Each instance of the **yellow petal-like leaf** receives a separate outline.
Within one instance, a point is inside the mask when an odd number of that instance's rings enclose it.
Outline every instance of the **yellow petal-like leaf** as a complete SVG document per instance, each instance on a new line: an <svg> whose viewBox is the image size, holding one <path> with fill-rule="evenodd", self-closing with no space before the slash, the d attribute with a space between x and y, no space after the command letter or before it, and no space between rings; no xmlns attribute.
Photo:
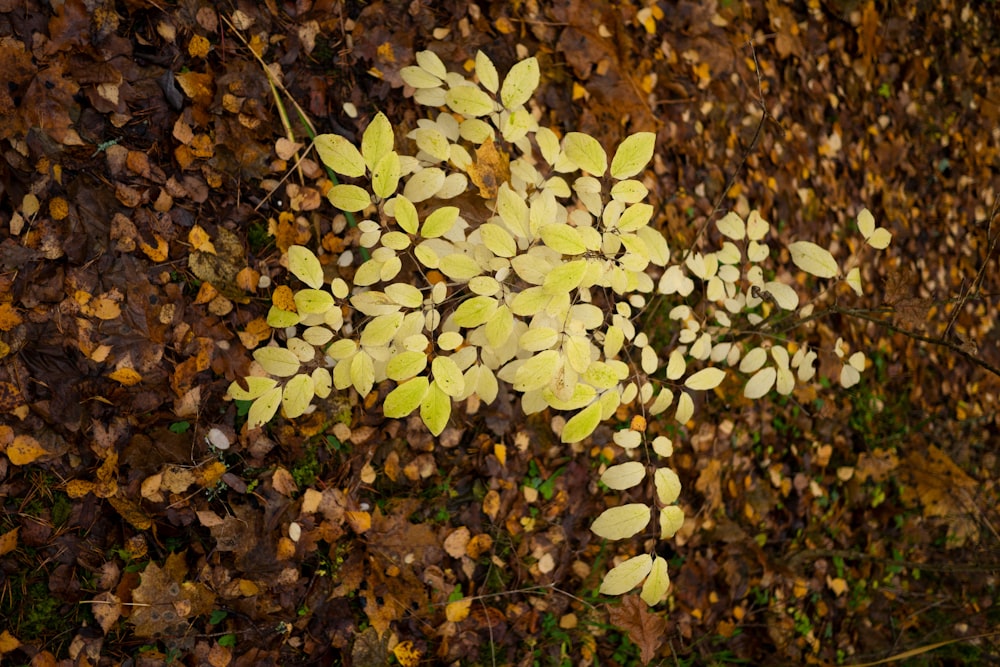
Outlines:
<svg viewBox="0 0 1000 667"><path fill-rule="evenodd" d="M317 257L307 248L297 245L293 245L288 248L288 266L290 271L303 282L315 289L321 288L324 282L322 267Z"/></svg>
<svg viewBox="0 0 1000 667"><path fill-rule="evenodd" d="M334 300L332 294L324 290L316 289L304 289L295 293L294 300L297 309L300 314L307 314L324 313L334 306Z"/></svg>
<svg viewBox="0 0 1000 667"><path fill-rule="evenodd" d="M525 392L541 389L553 381L560 362L560 353L555 350L544 350L530 358L517 369L513 384L515 390Z"/></svg>
<svg viewBox="0 0 1000 667"><path fill-rule="evenodd" d="M641 462L635 461L630 461L622 464L609 467L601 476L601 482L610 488L616 490L623 490L631 488L641 483L645 476L645 466Z"/></svg>
<svg viewBox="0 0 1000 667"><path fill-rule="evenodd" d="M422 420L432 434L436 436L440 435L447 425L451 410L451 398L438 386L437 382L431 382L420 404L420 415Z"/></svg>
<svg viewBox="0 0 1000 667"><path fill-rule="evenodd" d="M436 356L432 362L432 372L435 384L446 394L451 397L456 397L464 391L465 387L464 378L461 370L451 357L443 356Z"/></svg>
<svg viewBox="0 0 1000 667"><path fill-rule="evenodd" d="M392 126L386 115L379 111L365 130L362 139L361 152L368 167L372 171L381 158L393 149L394 141L394 135Z"/></svg>
<svg viewBox="0 0 1000 667"><path fill-rule="evenodd" d="M660 523L661 539L668 539L674 536L684 523L684 516L683 511L678 505L671 505L660 510L660 514L659 523Z"/></svg>
<svg viewBox="0 0 1000 667"><path fill-rule="evenodd" d="M285 348L271 346L254 350L253 357L259 363L264 370L271 375L281 377L288 377L296 374L299 370L300 362L294 353Z"/></svg>
<svg viewBox="0 0 1000 667"><path fill-rule="evenodd" d="M250 376L245 379L248 386L248 390L244 390L235 382L231 383L226 393L234 399L244 401L253 400L257 398L267 391L277 386L277 381L270 377Z"/></svg>
<svg viewBox="0 0 1000 667"><path fill-rule="evenodd" d="M654 606L664 600L670 585L670 580L668 574L668 565L666 560L659 556L656 556L653 561L652 566L640 593L640 598L650 606Z"/></svg>
<svg viewBox="0 0 1000 667"><path fill-rule="evenodd" d="M586 251L586 246L583 241L580 233L577 229L566 224L548 224L541 227L539 231L545 245L561 254L568 255L579 255Z"/></svg>
<svg viewBox="0 0 1000 667"><path fill-rule="evenodd" d="M517 245L512 235L505 229L501 226L493 223L485 223L480 226L479 230L484 243L489 250L499 257L504 257L508 258L513 257L517 254Z"/></svg>
<svg viewBox="0 0 1000 667"><path fill-rule="evenodd" d="M401 171L399 156L395 151L389 151L375 164L372 170L372 192L382 200L392 196L396 191L400 177Z"/></svg>
<svg viewBox="0 0 1000 667"><path fill-rule="evenodd" d="M493 98L476 85L460 85L447 91L445 98L447 105L454 111L465 116L474 118L486 115L495 111L495 102Z"/></svg>
<svg viewBox="0 0 1000 667"><path fill-rule="evenodd" d="M499 304L495 298L483 296L476 296L463 301L456 309L454 315L454 321L459 326L467 328L473 328L485 323L488 319L497 309Z"/></svg>
<svg viewBox="0 0 1000 667"><path fill-rule="evenodd" d="M425 369L427 361L427 356L425 352L412 350L410 351L404 351L392 357L389 361L386 368L386 373L389 378L398 382L406 380L415 376Z"/></svg>
<svg viewBox="0 0 1000 667"><path fill-rule="evenodd" d="M485 327L485 332L488 342L494 349L498 349L504 345L510 337L513 331L514 325L514 318L510 308L506 305L502 305L487 319Z"/></svg>
<svg viewBox="0 0 1000 667"><path fill-rule="evenodd" d="M607 168L607 155L600 143L594 138L586 134L578 132L570 132L564 137L563 148L568 159L582 170L596 177L603 176Z"/></svg>
<svg viewBox="0 0 1000 667"><path fill-rule="evenodd" d="M600 587L599 592L606 595L621 595L638 586L649 573L652 566L652 557L648 554L643 554L629 559L609 571L605 576Z"/></svg>
<svg viewBox="0 0 1000 667"><path fill-rule="evenodd" d="M743 220L737 213L731 211L715 224L722 235L736 241L740 241L744 239L746 234L746 226Z"/></svg>
<svg viewBox="0 0 1000 667"><path fill-rule="evenodd" d="M719 368L714 367L710 367L701 370L688 377L685 381L685 386L693 390L700 391L711 390L718 386L722 382L725 377L725 371Z"/></svg>
<svg viewBox="0 0 1000 667"><path fill-rule="evenodd" d="M424 376L419 376L411 379L398 386L386 396L383 406L384 415L389 418L402 418L408 415L420 405L427 391L429 384L428 378Z"/></svg>
<svg viewBox="0 0 1000 667"><path fill-rule="evenodd" d="M892 237L891 233L883 227L878 227L867 240L868 244L874 248L879 250L884 249L890 244Z"/></svg>
<svg viewBox="0 0 1000 667"><path fill-rule="evenodd" d="M675 471L668 468L658 468L654 474L654 483L658 499L662 504L667 505L674 503L679 496L681 489L681 483Z"/></svg>
<svg viewBox="0 0 1000 667"><path fill-rule="evenodd" d="M363 346L375 347L387 344L393 339L403 321L404 316L402 312L398 312L389 314L377 316L365 325L361 335L360 342Z"/></svg>
<svg viewBox="0 0 1000 667"><path fill-rule="evenodd" d="M475 62L475 71L481 85L487 90L495 94L499 88L499 76L496 67L488 56L481 51L477 51Z"/></svg>
<svg viewBox="0 0 1000 667"><path fill-rule="evenodd" d="M607 509L595 520L591 527L592 532L603 538L614 540L629 538L644 530L648 526L651 515L651 508L641 503L632 503Z"/></svg>
<svg viewBox="0 0 1000 667"><path fill-rule="evenodd" d="M800 241L788 245L791 257L796 266L810 274L822 278L834 278L839 272L839 268L835 260L830 252L814 243L806 241Z"/></svg>
<svg viewBox="0 0 1000 667"><path fill-rule="evenodd" d="M419 226L418 214L415 207L411 201L401 195L396 197L392 200L394 204L393 215L398 225L405 231L410 234L416 234Z"/></svg>
<svg viewBox="0 0 1000 667"><path fill-rule="evenodd" d="M759 370L750 378L744 389L744 396L751 400L760 398L767 394L773 386L777 375L777 371L775 367L768 366Z"/></svg>
<svg viewBox="0 0 1000 667"><path fill-rule="evenodd" d="M479 263L473 258L463 254L455 253L445 256L440 259L438 267L440 271L450 278L459 281L467 281L481 274L483 270Z"/></svg>
<svg viewBox="0 0 1000 667"><path fill-rule="evenodd" d="M858 228L862 235L867 241L875 230L875 222L874 217L870 211L866 208L861 210L857 217Z"/></svg>
<svg viewBox="0 0 1000 667"><path fill-rule="evenodd" d="M276 413L281 401L282 391L281 387L275 387L265 392L254 401L249 410L247 417L247 427L250 429L256 428L263 424L268 422Z"/></svg>
<svg viewBox="0 0 1000 667"><path fill-rule="evenodd" d="M592 434L602 420L603 407L600 402L595 402L585 408L568 420L563 428L561 436L561 441L568 444L578 442L584 439Z"/></svg>
<svg viewBox="0 0 1000 667"><path fill-rule="evenodd" d="M437 238L447 233L454 225L458 218L459 212L459 208L452 206L445 206L437 209L426 218L421 229L421 236L428 238Z"/></svg>
<svg viewBox="0 0 1000 667"><path fill-rule="evenodd" d="M372 358L365 351L359 351L350 361L350 376L351 382L355 388L362 397L367 396L370 392L374 384L374 366Z"/></svg>
<svg viewBox="0 0 1000 667"><path fill-rule="evenodd" d="M655 144L655 134L650 132L638 132L626 138L617 149L611 164L611 175L617 179L625 179L636 175L647 165L653 155Z"/></svg>
<svg viewBox="0 0 1000 667"><path fill-rule="evenodd" d="M344 184L332 186L327 195L330 202L336 207L346 212L358 212L363 210L371 204L371 195L364 189L354 185Z"/></svg>
<svg viewBox="0 0 1000 667"><path fill-rule="evenodd" d="M314 395L314 384L311 375L300 374L294 377L285 385L282 395L282 408L287 418L294 418L303 414L309 406Z"/></svg>
<svg viewBox="0 0 1000 667"><path fill-rule="evenodd" d="M510 70L504 80L500 93L501 102L509 110L521 106L529 100L539 84L540 74L539 65L536 57L530 57L515 64Z"/></svg>
<svg viewBox="0 0 1000 667"><path fill-rule="evenodd" d="M363 176L366 171L366 165L360 152L350 141L343 137L335 134L322 134L315 137L315 146L322 162L336 173L353 178Z"/></svg>

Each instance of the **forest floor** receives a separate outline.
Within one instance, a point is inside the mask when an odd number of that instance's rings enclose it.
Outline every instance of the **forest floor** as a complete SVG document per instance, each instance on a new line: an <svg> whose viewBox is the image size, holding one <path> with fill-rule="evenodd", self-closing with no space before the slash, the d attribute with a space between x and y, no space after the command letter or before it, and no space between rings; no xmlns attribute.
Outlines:
<svg viewBox="0 0 1000 667"><path fill-rule="evenodd" d="M880 3L846 0L484 2L182 1L0 0L0 150L0 660L12 665L583 665L864 664L895 657L909 664L1000 664L1000 348L997 337L1000 129L1000 4L994 2ZM483 49L503 72L524 56L537 55L543 76L534 101L542 126L590 133L610 149L632 131L656 132L657 153L645 177L657 227L682 249L716 210L761 211L782 241L808 238L844 256L857 241L851 221L864 206L894 235L887 253L862 269L870 296L828 317L807 333L819 348L842 337L871 360L860 384L850 389L816 385L751 403L725 385L702 401L690 423L650 422L650 432L671 436L687 521L675 539L660 546L673 582L668 602L650 614L634 597L607 598L596 591L611 562L649 548L645 540L605 543L588 530L593 518L616 501L595 485L599 470L619 455L605 426L578 447L559 444L546 413L526 419L509 391L491 405L463 404L437 439L416 420L384 419L377 390L367 399L336 393L311 415L246 432L245 407L225 398L228 385L248 372L252 350L273 335L265 320L274 286L289 282L282 251L302 243L330 261L359 241L322 196L328 184L313 158L297 163L310 141L298 118L284 128L275 99L296 100L320 130L356 139L379 110L405 135L423 112L404 94L400 71L424 48L460 70ZM263 66L285 87L276 97Z"/></svg>

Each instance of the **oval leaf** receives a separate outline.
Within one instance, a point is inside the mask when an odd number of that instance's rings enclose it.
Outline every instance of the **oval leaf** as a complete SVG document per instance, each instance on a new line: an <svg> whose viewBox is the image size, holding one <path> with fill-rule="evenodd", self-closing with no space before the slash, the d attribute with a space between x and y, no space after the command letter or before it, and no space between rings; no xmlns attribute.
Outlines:
<svg viewBox="0 0 1000 667"><path fill-rule="evenodd" d="M346 212L358 212L363 210L371 204L371 195L365 190L355 185L343 184L332 186L328 194L328 200L336 207Z"/></svg>
<svg viewBox="0 0 1000 667"><path fill-rule="evenodd" d="M451 410L451 399L435 381L430 384L420 404L420 415L423 422L434 436L439 436L447 425Z"/></svg>
<svg viewBox="0 0 1000 667"><path fill-rule="evenodd" d="M654 606L664 600L670 585L670 580L668 574L668 565L666 560L659 556L655 556L651 569L642 588L640 595L641 599L649 606Z"/></svg>
<svg viewBox="0 0 1000 667"><path fill-rule="evenodd" d="M287 418L294 418L302 415L309 406L314 395L314 385L312 376L302 374L294 377L285 385L282 395L282 407Z"/></svg>
<svg viewBox="0 0 1000 667"><path fill-rule="evenodd" d="M591 435L601 421L602 415L602 406L598 401L585 408L569 419L563 428L561 436L561 441L568 444L578 442Z"/></svg>
<svg viewBox="0 0 1000 667"><path fill-rule="evenodd" d="M601 482L610 488L616 490L623 490L631 488L641 483L645 476L645 467L641 462L635 461L630 461L622 464L609 467L601 476Z"/></svg>
<svg viewBox="0 0 1000 667"><path fill-rule="evenodd" d="M322 134L315 137L315 146L322 162L336 173L353 178L364 176L366 169L366 165L363 157L356 147L344 137L334 134Z"/></svg>
<svg viewBox="0 0 1000 667"><path fill-rule="evenodd" d="M510 70L505 78L500 94L501 103L509 110L521 106L529 100L539 83L540 73L537 58L531 57L516 63Z"/></svg>
<svg viewBox="0 0 1000 667"><path fill-rule="evenodd" d="M307 247L296 245L288 247L288 267L291 272L304 283L315 289L321 288L324 282L322 267L317 257Z"/></svg>
<svg viewBox="0 0 1000 667"><path fill-rule="evenodd" d="M839 272L839 268L831 253L827 250L811 242L805 241L799 241L789 245L789 249L792 259L796 266L810 274L822 278L834 278Z"/></svg>
<svg viewBox="0 0 1000 667"><path fill-rule="evenodd" d="M578 132L571 132L566 135L563 144L563 148L569 160L582 170L587 172L596 177L603 176L607 168L607 155L600 143L594 138L586 134Z"/></svg>
<svg viewBox="0 0 1000 667"><path fill-rule="evenodd" d="M294 375L298 372L300 363L298 358L294 353L287 349L279 347L265 347L254 351L253 355L255 360L259 363L264 370L271 375L281 377L288 377Z"/></svg>
<svg viewBox="0 0 1000 667"><path fill-rule="evenodd" d="M643 554L627 560L609 571L605 576L600 587L599 592L606 595L621 595L636 587L649 573L652 567L652 557L648 554Z"/></svg>
<svg viewBox="0 0 1000 667"><path fill-rule="evenodd" d="M719 385L725 377L725 371L719 368L714 367L710 367L701 370L688 377L685 381L685 386L693 390L701 391L713 389Z"/></svg>
<svg viewBox="0 0 1000 667"><path fill-rule="evenodd" d="M274 387L264 393L256 399L250 408L247 417L247 425L248 429L256 428L269 421L275 414L281 401L282 391L281 387Z"/></svg>
<svg viewBox="0 0 1000 667"><path fill-rule="evenodd" d="M654 484L659 502L664 505L669 505L675 502L679 496L681 489L681 483L675 471L668 468L658 468L654 474Z"/></svg>
<svg viewBox="0 0 1000 667"><path fill-rule="evenodd" d="M407 416L420 405L427 391L429 384L428 378L424 376L418 376L398 386L386 396L383 406L384 415L389 418L401 418Z"/></svg>
<svg viewBox="0 0 1000 667"><path fill-rule="evenodd" d="M619 145L611 164L611 175L617 179L629 178L639 173L648 163L652 157L655 146L655 134L650 132L639 132L628 137Z"/></svg>
<svg viewBox="0 0 1000 667"><path fill-rule="evenodd" d="M595 520L591 527L592 532L603 538L614 540L629 538L645 529L649 523L651 516L651 508L641 503L631 503L606 510Z"/></svg>

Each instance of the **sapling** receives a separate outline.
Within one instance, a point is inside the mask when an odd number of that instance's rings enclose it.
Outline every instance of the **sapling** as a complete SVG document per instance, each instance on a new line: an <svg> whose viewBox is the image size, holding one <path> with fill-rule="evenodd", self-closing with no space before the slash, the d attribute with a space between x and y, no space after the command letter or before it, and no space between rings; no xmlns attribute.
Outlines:
<svg viewBox="0 0 1000 667"><path fill-rule="evenodd" d="M371 252L350 280L327 279L320 259L308 248L293 245L287 252L288 271L303 285L291 297L277 291L266 321L285 333L284 340L254 351L255 369L244 388L233 382L228 395L251 403L247 426L255 429L279 412L292 419L311 411L313 399L351 388L364 397L384 382L394 383L382 406L386 418L403 418L416 411L434 436L446 429L453 405L475 396L487 405L496 399L501 381L517 392L526 415L552 409L569 414L559 434L563 443L581 442L624 405L649 418L673 409L673 419L684 425L694 416L694 393L714 390L735 371L747 377L742 394L754 400L775 391L785 396L815 375L816 350L788 338L796 323L813 309L788 282L768 278L772 259L768 222L755 210L744 218L731 211L714 224L722 239L719 249L674 253L663 233L649 225L654 215L641 176L653 155L656 135L641 131L625 138L610 157L598 140L581 132L558 133L537 123L541 114L526 107L541 78L536 58L521 60L502 79L486 54L477 53L471 77L451 72L433 52L423 50L401 73L416 102L432 110L408 135L413 154L398 153L392 123L379 112L367 126L359 147L337 134L318 135L314 144L322 161L338 175L356 182L333 185L327 193L332 206L360 215L360 245ZM655 502L632 502L604 511L591 528L606 539L626 539L646 531L653 520L661 540L673 537L683 524L679 477L663 461L672 455L673 442L662 434L646 443L643 418L613 435L629 460L647 444L647 462L628 460L603 470L601 481L612 490L628 490L650 480ZM665 559L649 552L626 560L607 572L600 591L615 596L642 585L641 598L652 606L664 600L670 583ZM809 241L789 245L793 265L819 279L844 282L861 295L861 276L853 257L844 271L829 250ZM652 299L662 300L677 341L666 350L636 326ZM857 224L869 247L885 249L891 236L863 209ZM862 352L846 353L838 341L843 386L856 383L867 362Z"/></svg>

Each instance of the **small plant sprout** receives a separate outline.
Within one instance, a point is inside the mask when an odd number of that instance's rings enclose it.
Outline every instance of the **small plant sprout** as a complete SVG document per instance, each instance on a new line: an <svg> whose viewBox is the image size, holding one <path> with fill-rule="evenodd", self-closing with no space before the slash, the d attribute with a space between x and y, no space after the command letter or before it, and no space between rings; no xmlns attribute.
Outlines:
<svg viewBox="0 0 1000 667"><path fill-rule="evenodd" d="M300 285L275 287L267 322L285 333L284 341L255 350L253 375L229 387L230 397L250 402L247 428L260 427L280 410L287 419L306 414L314 399L352 388L364 397L384 382L392 383L382 406L386 418L402 418L416 412L432 434L439 435L450 421L452 406L474 396L489 405L503 382L517 392L526 415L550 409L569 413L560 433L562 443L580 442L624 405L649 418L669 411L682 426L695 414L694 394L716 390L733 374L744 377L743 394L748 399L791 393L796 383L813 379L818 352L788 336L813 310L790 281L775 280L770 224L755 210L744 218L731 211L716 222L719 249L687 248L675 253L661 231L651 226L654 210L640 177L654 154L656 136L648 131L627 136L610 155L596 138L576 131L562 135L544 126L527 106L541 78L537 59L519 61L502 79L492 61L480 51L471 76L450 72L436 55L425 50L400 74L418 103L432 109L408 135L410 153L398 153L393 125L381 112L372 119L357 146L335 134L318 135L315 146L324 164L350 182L332 186L327 195L332 206L359 215L360 245L371 253L350 281L327 278L318 256L302 245L289 248L286 265ZM661 435L651 441L653 462L626 461L603 470L601 482L619 492L651 482L649 502L634 501L607 510L594 521L593 532L606 539L629 539L658 525L658 538L671 539L683 524L679 478L666 464L674 444ZM652 606L664 600L670 583L664 558L645 553L622 562L608 572L599 590L613 596L642 585L642 599ZM860 294L860 272L844 270L830 251L808 240L787 247L794 267L822 281L843 281ZM661 300L674 344L666 349L637 327L638 318L653 300ZM868 247L884 250L891 236L863 209L857 223ZM613 440L628 454L644 450L645 427L619 431ZM846 356L840 378L845 387L857 382L865 365L863 353Z"/></svg>

